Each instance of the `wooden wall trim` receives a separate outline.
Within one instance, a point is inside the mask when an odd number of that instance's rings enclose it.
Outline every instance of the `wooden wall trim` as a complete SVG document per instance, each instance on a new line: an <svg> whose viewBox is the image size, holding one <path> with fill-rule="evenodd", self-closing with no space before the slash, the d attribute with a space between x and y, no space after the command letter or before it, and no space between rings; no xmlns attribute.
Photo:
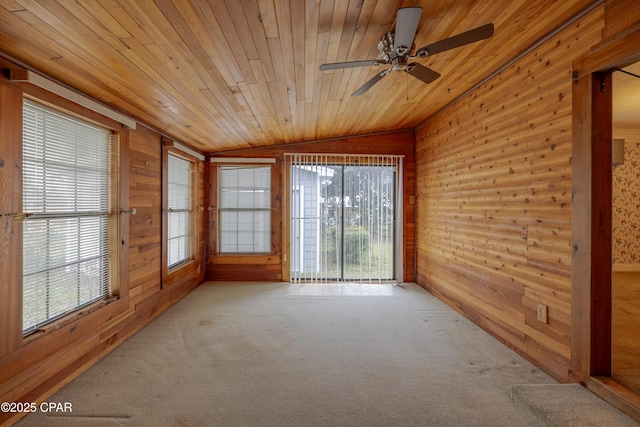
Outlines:
<svg viewBox="0 0 640 427"><path fill-rule="evenodd" d="M229 156L233 154L240 154L243 156L249 156L249 153L256 151L261 152L265 150L270 150L292 152L297 152L301 150L306 153L307 149L303 146L310 145L316 145L319 143L325 145L331 145L331 143L343 141L346 139L361 140L359 139L379 138L384 139L385 136L401 133L409 133L414 134L415 130L413 128L409 129L401 129L389 131L371 133L329 138L313 140L293 142L285 144L271 145L267 147L258 147L246 149L238 149L222 151L218 151L210 154L212 156Z"/></svg>
<svg viewBox="0 0 640 427"><path fill-rule="evenodd" d="M129 291L129 252L130 220L131 216L129 178L129 131L123 127L120 132L119 151L117 156L119 161L118 182L118 193L119 223L119 235L117 241L120 247L118 254L118 289L113 293L120 297L128 297Z"/></svg>
<svg viewBox="0 0 640 427"><path fill-rule="evenodd" d="M22 248L18 244L22 239L22 227L13 219L13 214L22 211L22 180L20 171L22 162L22 92L0 82L0 138L2 142L0 146L0 215L0 282L0 358L22 347L22 287L16 285L22 276Z"/></svg>
<svg viewBox="0 0 640 427"><path fill-rule="evenodd" d="M572 169L572 276L571 323L572 327L571 340L571 355L570 368L573 375L577 375L580 380L584 382L589 375L589 371L591 347L590 328L591 320L590 314L591 288L591 222L592 164L591 160L592 130L591 125L593 112L591 108L593 77L589 74L582 78L574 80L573 86Z"/></svg>
<svg viewBox="0 0 640 427"><path fill-rule="evenodd" d="M612 243L612 93L610 72L594 73L591 83L592 132L591 157L592 166L591 215L591 295L591 351L590 374L597 376L610 376L611 372L612 283L612 265L611 261Z"/></svg>
<svg viewBox="0 0 640 427"><path fill-rule="evenodd" d="M613 68L622 68L633 63L640 61L640 53L637 47L640 46L640 21L636 25L627 32L612 40L607 40L594 48L593 51L574 62L573 67L574 78L582 77L592 73L609 70Z"/></svg>
<svg viewBox="0 0 640 427"><path fill-rule="evenodd" d="M573 194L573 215L572 334L572 371L584 381L591 375L606 376L611 375L611 275L612 271L611 258L612 154L611 150L612 128L612 118L611 73L602 72L584 76L574 81Z"/></svg>
<svg viewBox="0 0 640 427"><path fill-rule="evenodd" d="M640 396L634 393L607 377L592 377L587 380L586 385L588 389L601 398L628 415L640 423Z"/></svg>
<svg viewBox="0 0 640 427"><path fill-rule="evenodd" d="M268 264L277 265L281 263L280 256L254 254L256 255L230 254L218 254L209 256L210 261L216 264L244 264L242 263L251 264Z"/></svg>
<svg viewBox="0 0 640 427"><path fill-rule="evenodd" d="M160 241L161 251L161 278L160 287L163 287L169 273L167 264L168 254L167 242L168 236L168 195L167 191L168 187L168 158L169 150L173 145L173 141L164 137L160 137L161 151L160 173L161 175L160 193L161 203L161 223L160 227L161 231L161 237Z"/></svg>

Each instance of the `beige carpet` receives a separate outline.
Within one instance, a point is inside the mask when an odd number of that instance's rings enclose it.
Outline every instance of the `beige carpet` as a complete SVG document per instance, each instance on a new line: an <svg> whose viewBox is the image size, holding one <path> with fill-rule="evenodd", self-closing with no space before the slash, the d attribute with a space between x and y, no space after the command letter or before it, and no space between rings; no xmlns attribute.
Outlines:
<svg viewBox="0 0 640 427"><path fill-rule="evenodd" d="M205 283L58 393L47 401L72 403L74 412L63 414L32 413L19 424L25 426L433 426L517 426L540 425L540 421L511 400L511 387L518 384L558 384L545 374L415 284L358 288L351 286L291 286L287 284Z"/></svg>

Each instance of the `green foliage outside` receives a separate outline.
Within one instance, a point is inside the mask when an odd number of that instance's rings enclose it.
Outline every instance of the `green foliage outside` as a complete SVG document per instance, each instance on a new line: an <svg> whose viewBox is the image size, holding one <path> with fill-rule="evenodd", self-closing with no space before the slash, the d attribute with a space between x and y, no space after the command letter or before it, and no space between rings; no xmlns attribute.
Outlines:
<svg viewBox="0 0 640 427"><path fill-rule="evenodd" d="M346 264L360 264L363 254L369 253L370 245L370 234L362 227L359 226L355 227L346 227L344 235L345 258L344 260ZM327 231L324 236L325 239L324 246L327 250L327 262L336 262L337 258L337 246L343 243L337 241L336 230L335 226L327 227Z"/></svg>

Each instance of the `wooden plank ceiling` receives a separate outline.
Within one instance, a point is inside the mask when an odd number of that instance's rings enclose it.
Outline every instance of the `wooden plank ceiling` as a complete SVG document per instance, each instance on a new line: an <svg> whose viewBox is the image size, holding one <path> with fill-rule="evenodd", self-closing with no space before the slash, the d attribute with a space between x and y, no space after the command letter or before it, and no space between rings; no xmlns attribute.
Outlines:
<svg viewBox="0 0 640 427"><path fill-rule="evenodd" d="M204 153L413 128L591 3L583 0L260 0L5 0L0 3L0 52L13 59L126 114L144 124ZM322 63L379 58L377 39L393 28L398 7L419 6L424 8L414 43L417 48L491 22L496 26L493 38L418 60L443 76L427 85L403 72L392 72L364 95L356 98L349 95L382 69L369 67L319 72Z"/></svg>

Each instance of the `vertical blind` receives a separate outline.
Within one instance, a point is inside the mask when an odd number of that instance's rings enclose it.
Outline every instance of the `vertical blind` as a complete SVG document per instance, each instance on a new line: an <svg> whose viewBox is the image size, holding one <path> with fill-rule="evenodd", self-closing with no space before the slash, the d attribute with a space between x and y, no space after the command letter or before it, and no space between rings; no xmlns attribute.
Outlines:
<svg viewBox="0 0 640 427"><path fill-rule="evenodd" d="M396 276L396 229L398 181L402 158L398 156L311 154L286 154L290 165L290 275L292 283L324 283L350 281L372 283L393 282Z"/></svg>
<svg viewBox="0 0 640 427"><path fill-rule="evenodd" d="M271 249L271 166L220 166L219 171L219 234L220 238L219 249L220 253L269 253Z"/></svg>
<svg viewBox="0 0 640 427"><path fill-rule="evenodd" d="M23 210L28 216L23 225L23 333L27 334L41 326L70 312L109 295L109 259L108 254L110 199L110 179L112 135L110 131L25 99L23 110Z"/></svg>
<svg viewBox="0 0 640 427"><path fill-rule="evenodd" d="M185 261L191 256L189 251L190 243L191 199L191 162L182 158L169 154L168 159L168 202L169 206L168 219L167 245L168 267L172 267Z"/></svg>

